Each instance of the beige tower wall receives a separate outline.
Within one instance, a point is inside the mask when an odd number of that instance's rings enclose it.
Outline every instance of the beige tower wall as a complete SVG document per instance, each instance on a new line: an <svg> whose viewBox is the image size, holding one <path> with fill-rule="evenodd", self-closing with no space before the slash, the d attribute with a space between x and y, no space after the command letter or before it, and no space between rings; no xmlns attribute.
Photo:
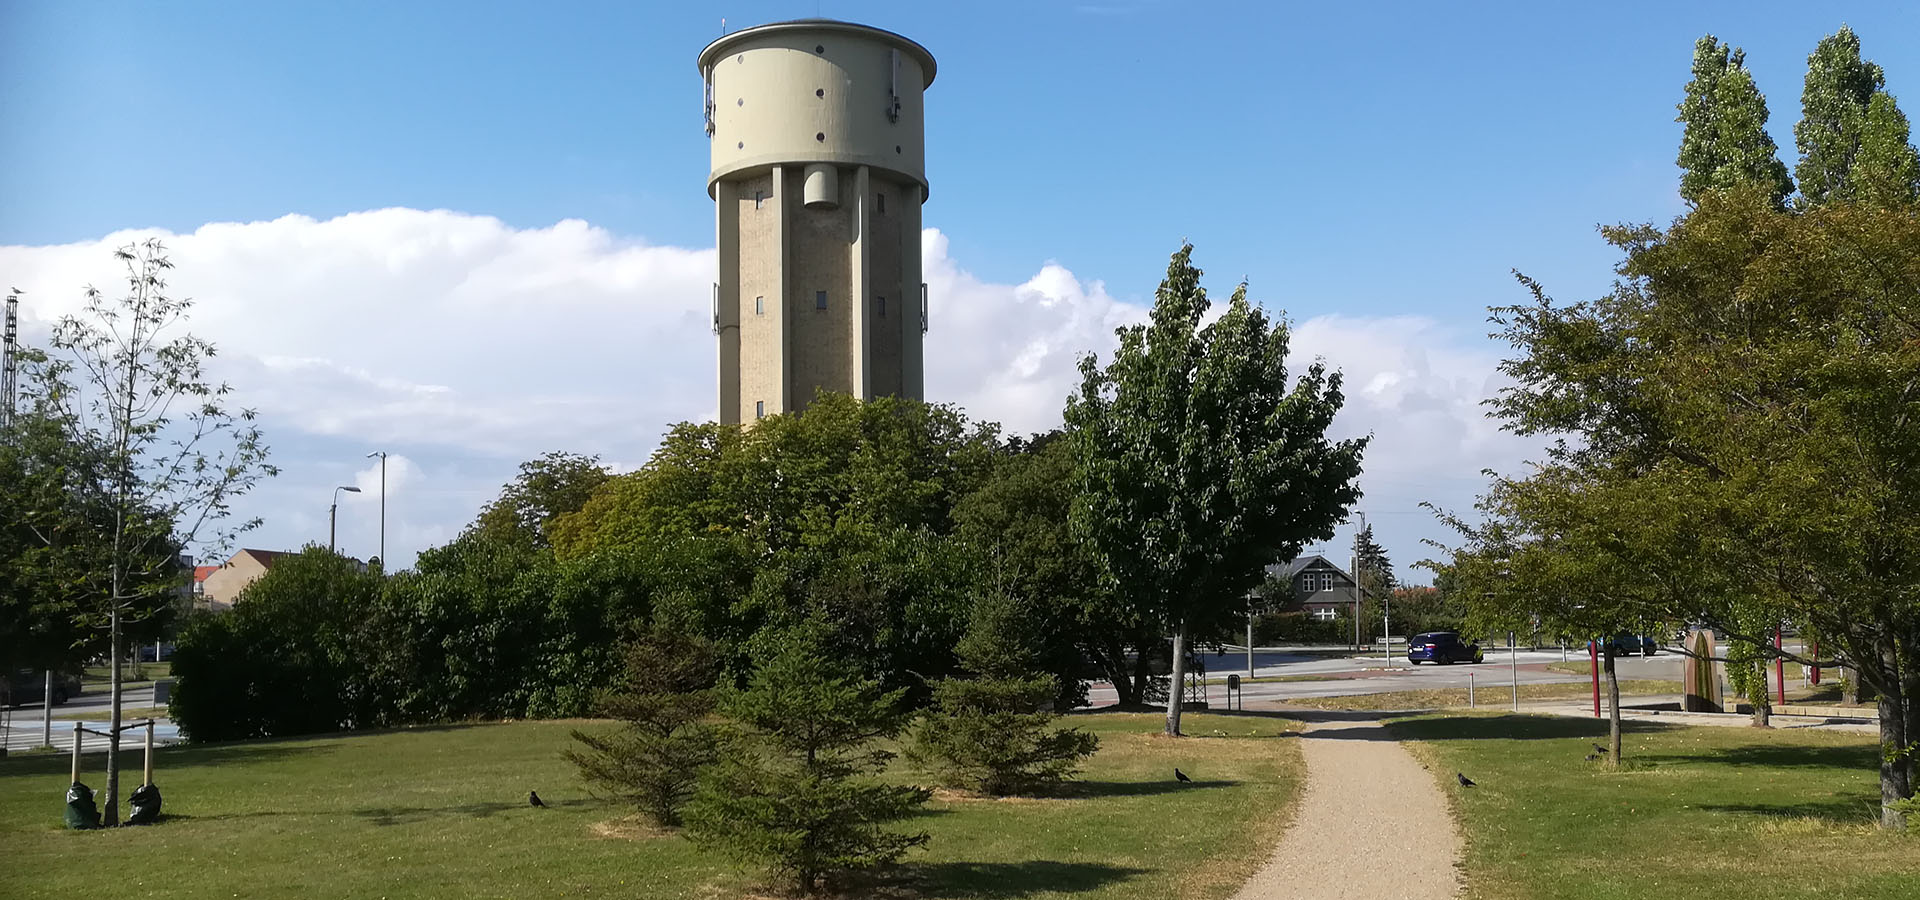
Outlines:
<svg viewBox="0 0 1920 900"><path fill-rule="evenodd" d="M928 193L924 164L922 91L933 75L933 60L920 45L888 32L840 22L808 21L764 26L729 35L709 46L699 58L710 101L712 160L709 189L716 203L719 270L715 292L721 422L751 422L762 409L768 415L803 409L821 388L868 398L884 395L922 397L920 209ZM837 183L829 196L807 204L808 169Z"/></svg>

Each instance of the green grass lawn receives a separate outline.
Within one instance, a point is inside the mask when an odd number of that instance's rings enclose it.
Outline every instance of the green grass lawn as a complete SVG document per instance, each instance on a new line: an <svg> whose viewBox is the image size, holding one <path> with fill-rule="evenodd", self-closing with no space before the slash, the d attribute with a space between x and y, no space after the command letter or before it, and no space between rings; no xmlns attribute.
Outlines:
<svg viewBox="0 0 1920 900"><path fill-rule="evenodd" d="M122 722L126 722L150 718L165 718L169 712L166 707L140 706L122 706ZM102 708L83 712L56 713L51 717L56 721L73 721L80 720L107 721L111 713L108 709ZM34 718L39 719L37 713Z"/></svg>
<svg viewBox="0 0 1920 900"><path fill-rule="evenodd" d="M1450 714L1392 721L1389 726L1425 758L1452 798L1466 838L1467 897L1477 900L1587 900L1685 896L1901 900L1920 896L1920 838L1879 833L1876 745L1871 734L1683 726L1633 722L1625 735L1626 763L1619 772L1583 760L1607 728L1602 721L1522 715ZM1455 771L1477 780L1478 787L1460 788L1452 782Z"/></svg>
<svg viewBox="0 0 1920 900"><path fill-rule="evenodd" d="M137 667L131 663L123 663L121 669L123 684L144 684L157 679L170 677L171 661L154 663L150 662L140 663ZM86 666L82 671L82 683L90 690L102 689L111 683L111 666Z"/></svg>
<svg viewBox="0 0 1920 900"><path fill-rule="evenodd" d="M1470 693L1467 688L1445 688L1356 695L1286 699L1287 704L1337 710L1404 710L1467 707ZM1591 685L1583 683L1560 683L1556 684L1524 684L1519 686L1520 700L1525 701L1586 698L1591 696ZM1622 696L1676 694L1682 689L1678 682L1658 680L1624 680L1619 683ZM1498 708L1511 703L1512 689L1510 685L1494 683L1478 687L1473 698L1478 706Z"/></svg>
<svg viewBox="0 0 1920 900"><path fill-rule="evenodd" d="M68 763L65 754L0 759L0 896L81 896L111 885L114 897L617 897L722 900L755 896L760 873L634 823L620 807L591 798L559 755L576 723L527 722L438 727L309 739L166 748L158 756L156 780L165 798L166 820L154 827L71 833L59 827ZM1284 824L1303 771L1290 720L1258 715L1187 714L1188 739L1160 738L1161 716L1111 713L1071 716L1071 723L1100 734L1104 744L1069 797L996 800L941 796L907 826L931 832L930 846L910 856L886 896L938 898L1218 898L1228 896L1260 862ZM103 760L90 753L82 780L99 790ZM549 809L527 807L527 790L538 789ZM1190 786L1172 780L1175 765L1196 779ZM139 754L129 758L137 781Z"/></svg>

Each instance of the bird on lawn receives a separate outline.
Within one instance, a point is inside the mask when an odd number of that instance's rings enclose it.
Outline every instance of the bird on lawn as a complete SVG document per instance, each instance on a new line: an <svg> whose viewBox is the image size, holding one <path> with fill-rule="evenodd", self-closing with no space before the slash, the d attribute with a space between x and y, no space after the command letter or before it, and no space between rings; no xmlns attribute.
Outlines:
<svg viewBox="0 0 1920 900"><path fill-rule="evenodd" d="M1606 755L1610 753L1609 748L1598 744L1592 744L1597 754Z"/></svg>
<svg viewBox="0 0 1920 900"><path fill-rule="evenodd" d="M1175 768L1174 773L1177 781L1183 783L1189 783L1193 780L1177 768Z"/></svg>
<svg viewBox="0 0 1920 900"><path fill-rule="evenodd" d="M538 796L536 791L530 791L528 801L531 806L544 808L546 805Z"/></svg>
<svg viewBox="0 0 1920 900"><path fill-rule="evenodd" d="M1585 761L1591 762L1599 759L1601 757L1597 754L1587 754L1584 758Z"/></svg>
<svg viewBox="0 0 1920 900"><path fill-rule="evenodd" d="M1461 773L1456 773L1456 778L1459 784L1464 787L1471 787L1476 785L1476 783Z"/></svg>

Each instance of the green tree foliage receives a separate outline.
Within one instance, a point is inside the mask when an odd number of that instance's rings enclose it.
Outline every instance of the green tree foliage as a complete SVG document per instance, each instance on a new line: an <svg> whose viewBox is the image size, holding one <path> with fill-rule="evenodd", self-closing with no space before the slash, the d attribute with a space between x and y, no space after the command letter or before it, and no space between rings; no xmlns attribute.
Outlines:
<svg viewBox="0 0 1920 900"><path fill-rule="evenodd" d="M0 437L0 508L9 512L0 522L0 667L69 670L111 651L110 632L98 627L99 574L111 568L111 546L98 538L112 531L115 511L111 501L110 448L80 432L50 399L49 388L64 390L67 386L49 380L46 357L30 350L22 355L26 386L23 409L18 410L6 435ZM171 541L155 544L155 556L136 570L136 588L121 618L128 641L146 641L171 632L184 608L183 574ZM135 510L132 531L171 530L152 510Z"/></svg>
<svg viewBox="0 0 1920 900"><path fill-rule="evenodd" d="M573 730L572 736L581 746L564 752L588 783L633 805L661 827L680 825L682 809L691 797L698 773L716 759L720 750L719 735L708 718L714 707L713 689L719 671L711 645L682 627L657 625L626 648L624 681L599 704L598 713L624 721L624 726L614 731Z"/></svg>
<svg viewBox="0 0 1920 900"><path fill-rule="evenodd" d="M1542 494L1532 509L1560 510L1558 522L1522 509L1515 543L1583 540L1595 570L1559 581L1589 598L1642 597L1666 618L1702 622L1767 656L1775 654L1762 623L1792 622L1821 636L1821 653L1839 655L1880 697L1883 823L1900 825L1900 801L1913 795L1913 747L1920 724L1920 595L1912 576L1920 564L1920 425L1910 413L1920 372L1920 221L1908 212L1847 203L1783 212L1765 191L1726 191L1705 197L1693 212L1669 228L1633 227L1606 230L1625 256L1616 290L1595 302L1562 306L1537 292L1535 304L1497 311L1505 336L1520 353L1502 367L1517 383L1497 404L1511 429L1573 438L1555 450L1550 467L1520 490Z"/></svg>
<svg viewBox="0 0 1920 900"><path fill-rule="evenodd" d="M1690 204L1698 204L1708 192L1740 186L1756 186L1779 205L1794 191L1786 166L1777 157L1777 146L1765 129L1768 113L1764 98L1744 64L1744 51L1727 46L1711 35L1705 35L1695 45L1692 74L1676 120L1685 126L1678 161L1682 174L1679 193Z"/></svg>
<svg viewBox="0 0 1920 900"><path fill-rule="evenodd" d="M685 815L690 838L768 868L795 887L812 894L833 877L892 863L927 840L927 834L892 831L883 826L908 816L931 796L921 788L888 784L874 777L893 756L874 742L897 735L906 723L901 690L883 691L875 681L862 678L822 641L821 627L811 626L763 636L760 645L767 654L745 689L725 691L720 708L736 725L743 748L705 771Z"/></svg>
<svg viewBox="0 0 1920 900"><path fill-rule="evenodd" d="M376 630L382 578L323 548L310 545L299 553L280 558L269 572L244 589L230 612L197 614L188 621L178 641L172 670L177 682L169 712L184 734L197 741L217 741L337 731L385 724L389 686L370 665L367 651Z"/></svg>
<svg viewBox="0 0 1920 900"><path fill-rule="evenodd" d="M1920 155L1910 142L1909 122L1891 95L1881 90L1869 100L1861 133L1861 145L1853 167L1853 182L1859 202L1887 208L1909 208L1920 202Z"/></svg>
<svg viewBox="0 0 1920 900"><path fill-rule="evenodd" d="M943 679L934 690L933 705L917 727L908 759L936 771L947 785L993 795L1034 792L1059 784L1077 772L1079 763L1098 748L1097 736L1054 726L1058 716L1051 708L1057 689L1054 676L1037 671L1041 655L1034 650L1035 621L1043 618L1031 603L1009 594L989 594L976 605L970 629L957 650L968 677Z"/></svg>
<svg viewBox="0 0 1920 900"><path fill-rule="evenodd" d="M1810 205L1838 201L1887 206L1911 206L1920 194L1920 159L1910 144L1908 123L1893 97L1884 90L1884 72L1879 65L1861 60L1858 36L1844 25L1839 32L1823 39L1809 57L1802 102L1804 116L1794 129L1801 158L1796 170L1804 200Z"/></svg>
<svg viewBox="0 0 1920 900"><path fill-rule="evenodd" d="M551 452L538 459L522 463L519 475L505 486L499 496L485 507L468 529L469 533L488 542L544 549L552 544L548 530L555 519L583 507L594 491L612 476L599 462L598 458L563 452Z"/></svg>
<svg viewBox="0 0 1920 900"><path fill-rule="evenodd" d="M830 638L889 688L906 687L921 699L930 680L952 671L953 647L965 630L971 560L955 540L954 507L986 479L1001 456L994 427L971 424L955 408L890 398L864 403L845 395L822 393L802 415L769 416L748 429L710 424L677 426L644 468L608 481L577 514L562 516L554 527L556 551L563 560L620 550L660 553L671 547L731 564L746 582L742 591L698 612L696 620L727 654L729 669L742 671L747 661L739 655L754 634L819 618L834 624Z"/></svg>
<svg viewBox="0 0 1920 900"><path fill-rule="evenodd" d="M1130 617L1102 586L1090 555L1068 525L1074 494L1074 460L1070 443L1057 431L1026 440L1010 441L1005 455L980 487L960 500L954 511L959 540L976 560L976 592L1005 593L1031 600L1030 637L1037 670L1052 674L1061 687L1055 706L1068 709L1086 702L1083 659L1092 661L1116 687L1123 705L1138 704L1140 687L1126 648L1156 642L1159 631L1138 617Z"/></svg>
<svg viewBox="0 0 1920 900"><path fill-rule="evenodd" d="M1071 519L1126 613L1160 622L1174 634L1172 683L1183 677L1188 636L1217 629L1244 612L1245 597L1262 581L1264 565L1295 556L1308 540L1324 539L1359 495L1355 485L1365 438L1330 443L1325 433L1342 402L1339 377L1316 362L1290 387L1286 370L1289 330L1247 301L1244 284L1235 291L1222 317L1204 328L1200 324L1210 305L1187 244L1173 256L1147 325L1119 329L1120 347L1104 370L1092 354L1081 360L1082 384L1065 409L1076 452L1079 497ZM1180 706L1177 690L1168 703L1168 734L1178 734Z"/></svg>

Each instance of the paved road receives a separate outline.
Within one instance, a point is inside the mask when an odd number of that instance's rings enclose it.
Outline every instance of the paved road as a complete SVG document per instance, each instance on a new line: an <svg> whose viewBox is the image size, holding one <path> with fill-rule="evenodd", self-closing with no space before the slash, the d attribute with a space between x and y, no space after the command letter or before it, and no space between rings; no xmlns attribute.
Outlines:
<svg viewBox="0 0 1920 900"><path fill-rule="evenodd" d="M1587 676L1548 671L1545 665L1563 659L1560 651L1489 651L1485 663L1410 666L1404 658L1394 659L1391 668L1380 656L1352 658L1256 650L1254 660L1256 677L1314 676L1328 680L1247 682L1243 686L1246 700L1253 701L1379 693L1411 690L1476 687L1487 692L1487 702L1498 703L1516 678L1520 684L1573 683L1587 681ZM1621 679L1680 679L1683 658L1670 653L1651 657L1623 657L1616 662ZM1244 654L1230 652L1223 655L1205 654L1210 680L1223 681L1228 674L1246 674ZM1109 685L1097 683L1090 689L1090 706L1113 704L1118 699ZM1208 690L1215 701L1224 699L1224 684L1212 684Z"/></svg>
<svg viewBox="0 0 1920 900"><path fill-rule="evenodd" d="M34 703L0 711L7 727L0 730L7 748L12 753L45 745L41 704ZM110 699L108 691L102 690L82 694L54 707L54 716L87 713L83 726L105 731L110 717ZM153 687L147 685L123 690L123 710L153 706ZM52 746L64 750L71 750L73 738L73 720L55 718L51 725ZM155 736L156 744L174 743L180 740L177 727L163 719L156 724ZM123 736L123 748L144 739L144 730L126 732ZM96 735L86 735L84 749L105 748L105 739Z"/></svg>

